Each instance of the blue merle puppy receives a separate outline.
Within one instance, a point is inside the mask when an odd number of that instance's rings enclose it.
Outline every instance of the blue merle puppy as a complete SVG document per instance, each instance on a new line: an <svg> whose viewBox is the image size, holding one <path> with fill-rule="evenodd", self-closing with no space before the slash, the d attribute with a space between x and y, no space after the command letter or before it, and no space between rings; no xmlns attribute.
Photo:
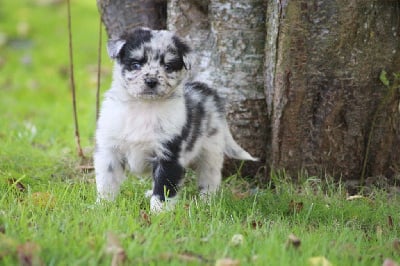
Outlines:
<svg viewBox="0 0 400 266"><path fill-rule="evenodd" d="M190 81L191 58L192 54L188 45L181 39L169 31L157 31L144 28L138 28L108 42L108 53L115 63L111 88L106 92L97 126L96 137L96 149L94 157L98 200L114 200L125 177L125 168L136 174L153 173L153 188L149 194L151 211L158 212L172 207L184 174L184 169L190 165L196 170L201 195L209 195L217 190L221 181L221 171L224 155L241 160L256 160L236 143L232 137L226 121L223 101L216 91L203 83Z"/></svg>

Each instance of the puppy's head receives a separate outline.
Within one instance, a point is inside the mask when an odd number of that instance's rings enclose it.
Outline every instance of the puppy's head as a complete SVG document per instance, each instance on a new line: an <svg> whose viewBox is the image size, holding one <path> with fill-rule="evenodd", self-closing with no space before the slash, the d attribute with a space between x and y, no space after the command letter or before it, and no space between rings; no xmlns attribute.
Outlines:
<svg viewBox="0 0 400 266"><path fill-rule="evenodd" d="M138 99L162 99L171 97L183 88L179 85L186 77L191 66L190 59L191 58L189 46L181 39L169 31L159 31L142 28L138 28L124 34L118 38L109 40L107 48L110 57L115 60L114 79L118 79L124 90L131 96Z"/></svg>

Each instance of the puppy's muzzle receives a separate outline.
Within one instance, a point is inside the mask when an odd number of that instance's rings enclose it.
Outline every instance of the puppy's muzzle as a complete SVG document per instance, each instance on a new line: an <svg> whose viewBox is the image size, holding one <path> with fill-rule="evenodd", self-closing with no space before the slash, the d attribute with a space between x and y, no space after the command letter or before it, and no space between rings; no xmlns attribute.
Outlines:
<svg viewBox="0 0 400 266"><path fill-rule="evenodd" d="M158 79L153 77L148 77L144 78L144 81L145 83L148 87L153 89L154 88L158 85Z"/></svg>

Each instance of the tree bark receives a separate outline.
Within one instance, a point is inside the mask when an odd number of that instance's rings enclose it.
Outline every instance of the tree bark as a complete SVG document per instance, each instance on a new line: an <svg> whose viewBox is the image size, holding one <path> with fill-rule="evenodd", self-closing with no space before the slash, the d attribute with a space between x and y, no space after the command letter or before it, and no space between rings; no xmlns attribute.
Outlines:
<svg viewBox="0 0 400 266"><path fill-rule="evenodd" d="M391 177L400 170L400 140L399 93L398 89L391 92L379 80L379 74L384 69L390 72L400 72L400 29L399 25L400 9L398 1L359 0L311 1L277 1L270 0L267 11L268 23L267 27L265 89L271 122L271 163L275 168L285 169L294 176L303 168L311 175L325 173L347 179L358 179L373 175L384 175Z"/></svg>
<svg viewBox="0 0 400 266"><path fill-rule="evenodd" d="M156 29L167 28L186 38L198 56L198 79L211 83L228 101L228 119L235 139L252 154L262 159L258 164L246 163L243 173L252 176L265 166L283 170L295 177L301 169L312 175L326 174L345 179L364 179L369 176L383 175L390 177L400 172L400 130L399 89L384 85L379 80L379 75L383 69L389 73L389 81L393 80L391 73L400 73L400 2L387 0L240 0L236 1L214 0L160 1L98 0L98 5L109 36L117 35L125 29L141 25ZM229 161L226 167L231 174L238 166Z"/></svg>
<svg viewBox="0 0 400 266"><path fill-rule="evenodd" d="M130 1L124 0L97 0L97 4L104 24L106 28L107 33L110 37L119 36L128 29L143 26L155 29L165 29L166 25L166 0L134 0Z"/></svg>

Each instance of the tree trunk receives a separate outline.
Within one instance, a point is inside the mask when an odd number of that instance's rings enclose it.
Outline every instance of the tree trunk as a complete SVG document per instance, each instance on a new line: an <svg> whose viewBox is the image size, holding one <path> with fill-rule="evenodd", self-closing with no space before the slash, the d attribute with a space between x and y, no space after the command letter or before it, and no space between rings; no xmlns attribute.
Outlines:
<svg viewBox="0 0 400 266"><path fill-rule="evenodd" d="M400 72L400 30L399 25L400 10L398 1L359 0L309 1L281 1L269 0L267 12L268 21L267 25L265 91L269 105L268 111L271 117L271 164L276 168L284 168L294 175L301 169L306 169L310 175L324 173L348 179L362 179L371 175L385 175L389 177L400 170L400 138L399 93L398 89L390 90L379 81L380 72L384 69L389 72Z"/></svg>
<svg viewBox="0 0 400 266"><path fill-rule="evenodd" d="M327 174L346 179L364 179L369 176L383 175L390 177L400 172L400 128L399 89L394 87L391 73L400 72L400 2L387 0L256 0L193 0L181 1L175 0L161 1L97 0L109 36L118 34L125 29L141 25L157 29L167 27L187 39L198 55L200 79L208 82L228 99L228 119L235 139L252 154L261 158L261 163L256 164L246 163L243 173L253 175L264 166L270 166L274 169L284 169L295 177L302 169L312 175ZM389 73L390 86L383 85L378 78L383 69ZM235 168L230 160L226 168L232 172Z"/></svg>
<svg viewBox="0 0 400 266"><path fill-rule="evenodd" d="M115 36L119 36L126 30L136 27L143 26L155 29L165 29L166 25L166 0L97 0L97 4L104 24L107 32L110 37Z"/></svg>

